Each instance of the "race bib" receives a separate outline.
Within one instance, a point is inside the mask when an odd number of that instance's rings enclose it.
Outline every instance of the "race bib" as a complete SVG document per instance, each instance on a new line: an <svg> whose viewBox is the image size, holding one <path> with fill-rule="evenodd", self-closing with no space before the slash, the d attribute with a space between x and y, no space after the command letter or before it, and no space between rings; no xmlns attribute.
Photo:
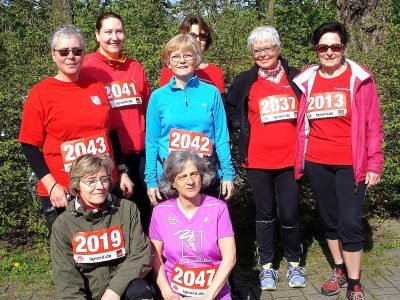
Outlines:
<svg viewBox="0 0 400 300"><path fill-rule="evenodd" d="M274 95L259 99L259 106L261 122L266 123L283 120L293 119L297 119L298 106L298 102L295 97L291 96L287 94L280 95Z"/></svg>
<svg viewBox="0 0 400 300"><path fill-rule="evenodd" d="M102 155L109 155L109 147L106 135L103 133L100 134L75 140L65 142L60 145L64 168L64 172L69 172L72 164L78 157L85 154Z"/></svg>
<svg viewBox="0 0 400 300"><path fill-rule="evenodd" d="M177 150L192 150L197 152L200 157L207 157L211 156L212 152L212 143L210 139L207 135L201 133L184 130L176 129L171 129L169 137L169 152Z"/></svg>
<svg viewBox="0 0 400 300"><path fill-rule="evenodd" d="M124 237L120 226L114 226L103 230L87 232L78 232L73 236L72 241L74 260L78 263L97 263L117 259L127 255L124 246Z"/></svg>
<svg viewBox="0 0 400 300"><path fill-rule="evenodd" d="M307 117L310 119L317 119L337 117L343 117L347 115L347 111L346 92L326 92L322 93L313 93L309 98L307 104Z"/></svg>
<svg viewBox="0 0 400 300"><path fill-rule="evenodd" d="M211 284L218 268L218 266L210 266L193 268L184 266L180 264L176 264L173 269L172 274L170 285L174 292L185 296L192 297L200 297L204 295Z"/></svg>
<svg viewBox="0 0 400 300"><path fill-rule="evenodd" d="M135 83L131 80L121 80L119 81L112 82L105 85L106 90L110 105L113 108L115 108L132 105L142 104L142 98L140 92Z"/></svg>

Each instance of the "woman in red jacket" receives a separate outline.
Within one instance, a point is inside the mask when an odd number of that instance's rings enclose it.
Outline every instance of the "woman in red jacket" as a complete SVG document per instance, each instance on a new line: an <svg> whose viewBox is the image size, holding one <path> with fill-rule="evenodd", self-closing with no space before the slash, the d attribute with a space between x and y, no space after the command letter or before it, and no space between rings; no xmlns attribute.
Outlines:
<svg viewBox="0 0 400 300"><path fill-rule="evenodd" d="M126 35L123 21L117 13L105 12L98 17L96 23L96 36L97 44L95 52L85 57L82 72L104 83L111 108L112 115L116 122L116 129L121 146L124 160L126 166L119 167L119 172L127 172L134 185L133 199L136 203L141 213L143 227L146 232L150 221L150 206L146 196L146 191L144 183L144 171L145 159L144 152L145 146L144 142L145 132L145 116L150 94L150 86L143 66L137 61L126 56L123 51Z"/></svg>
<svg viewBox="0 0 400 300"><path fill-rule="evenodd" d="M328 296L339 293L341 287L348 283L346 298L351 300L356 299L366 299L360 285L360 268L364 237L362 219L366 190L379 183L382 172L383 156L381 146L383 136L382 123L376 87L371 73L361 65L345 58L347 39L346 29L340 22L325 23L314 31L312 40L320 65L309 66L293 80L303 92L298 115L298 134L295 172L298 180L304 168L318 204L327 242L335 264L332 276L322 285L321 293Z"/></svg>

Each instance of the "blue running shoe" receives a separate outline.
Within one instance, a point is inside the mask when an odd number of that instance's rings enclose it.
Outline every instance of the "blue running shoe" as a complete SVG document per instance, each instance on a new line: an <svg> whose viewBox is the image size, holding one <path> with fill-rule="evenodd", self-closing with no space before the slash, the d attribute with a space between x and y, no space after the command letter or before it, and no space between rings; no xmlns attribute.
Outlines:
<svg viewBox="0 0 400 300"><path fill-rule="evenodd" d="M277 271L274 270L271 263L269 263L262 266L262 269L259 276L260 282L260 286L262 290L268 290L273 291L271 290L276 290L276 284L278 279L278 275Z"/></svg>
<svg viewBox="0 0 400 300"><path fill-rule="evenodd" d="M306 271L304 268L300 267L298 262L288 262L287 265L287 269L286 278L288 281L290 287L294 288L305 287L306 285L305 277Z"/></svg>

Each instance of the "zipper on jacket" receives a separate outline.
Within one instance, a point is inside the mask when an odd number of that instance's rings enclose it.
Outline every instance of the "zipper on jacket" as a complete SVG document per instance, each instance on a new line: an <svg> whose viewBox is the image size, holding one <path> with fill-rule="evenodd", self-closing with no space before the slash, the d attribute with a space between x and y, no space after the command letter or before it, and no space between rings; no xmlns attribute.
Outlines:
<svg viewBox="0 0 400 300"><path fill-rule="evenodd" d="M184 93L185 105L186 106L188 106L188 102L186 93Z"/></svg>

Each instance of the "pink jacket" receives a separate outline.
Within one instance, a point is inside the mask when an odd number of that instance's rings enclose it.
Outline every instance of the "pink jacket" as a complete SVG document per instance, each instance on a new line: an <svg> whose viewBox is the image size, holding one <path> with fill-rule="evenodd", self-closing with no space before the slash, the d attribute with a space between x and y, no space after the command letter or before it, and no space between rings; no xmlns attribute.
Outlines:
<svg viewBox="0 0 400 300"><path fill-rule="evenodd" d="M373 74L363 66L347 59L346 63L351 67L352 73L350 82L352 114L351 127L352 153L352 163L354 174L355 182L361 182L365 180L367 170L382 175L383 156L382 147L383 134L381 112L375 83L373 79ZM309 98L319 66L314 65L307 68L297 75L294 81L303 92L299 107L297 125L297 140L295 164L295 174L297 180L303 175L306 151L307 151L308 136L310 131L309 121L306 115L307 99Z"/></svg>

